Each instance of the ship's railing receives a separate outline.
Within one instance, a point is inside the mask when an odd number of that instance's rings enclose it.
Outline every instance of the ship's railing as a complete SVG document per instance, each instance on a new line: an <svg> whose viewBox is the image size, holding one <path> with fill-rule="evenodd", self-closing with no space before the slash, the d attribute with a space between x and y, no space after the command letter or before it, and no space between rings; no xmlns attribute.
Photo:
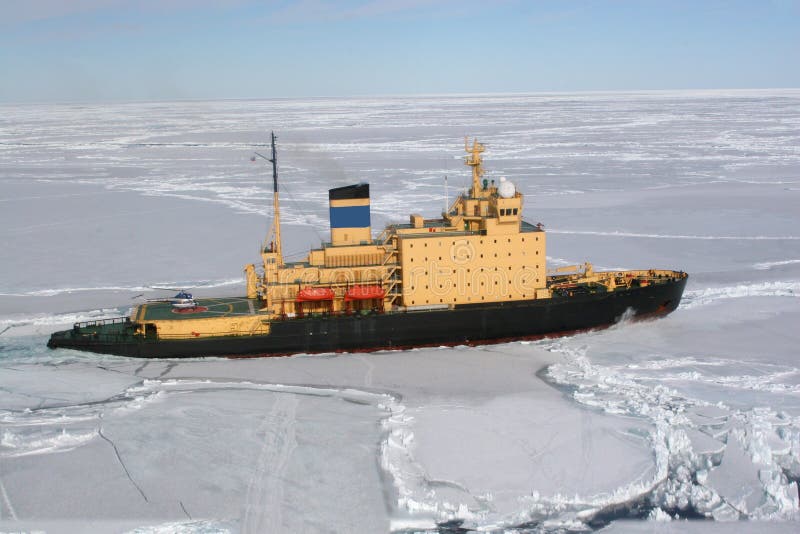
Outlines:
<svg viewBox="0 0 800 534"><path fill-rule="evenodd" d="M376 242L384 246L390 239L393 235L394 229L392 226L387 226L376 239Z"/></svg>
<svg viewBox="0 0 800 534"><path fill-rule="evenodd" d="M687 277L686 273L681 271L661 270L653 269L649 270L619 271L600 271L587 275L583 272L556 274L548 274L548 287L555 291L574 293L592 291L604 287L611 291L619 289L628 289L632 287L645 287L649 285L657 285L669 283Z"/></svg>
<svg viewBox="0 0 800 534"><path fill-rule="evenodd" d="M130 321L130 317L115 317L117 318L101 319L97 320L89 321L78 322L74 323L73 327L78 329L82 328L106 326L107 325L124 324Z"/></svg>

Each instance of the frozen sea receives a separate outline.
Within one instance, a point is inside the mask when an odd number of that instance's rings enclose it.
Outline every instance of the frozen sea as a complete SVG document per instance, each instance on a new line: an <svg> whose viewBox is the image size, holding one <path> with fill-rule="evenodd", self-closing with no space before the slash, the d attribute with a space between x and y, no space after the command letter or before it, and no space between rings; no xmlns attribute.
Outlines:
<svg viewBox="0 0 800 534"><path fill-rule="evenodd" d="M458 96L0 106L0 531L97 532L586 532L797 532L800 511L800 90ZM487 178L509 177L526 196L525 218L547 227L550 267L591 261L599 268L670 268L691 273L680 309L666 318L541 342L356 354L331 354L240 360L147 361L45 348L49 333L75 321L122 315L154 286L193 287L196 295L242 294L244 264L255 261L270 220L270 168L252 152L266 150L269 130L278 133L286 253L294 260L327 237L327 188L365 181L372 187L373 232L416 211L434 217L444 207L446 175L450 198L467 184L468 170L462 164L464 134L486 143Z"/></svg>

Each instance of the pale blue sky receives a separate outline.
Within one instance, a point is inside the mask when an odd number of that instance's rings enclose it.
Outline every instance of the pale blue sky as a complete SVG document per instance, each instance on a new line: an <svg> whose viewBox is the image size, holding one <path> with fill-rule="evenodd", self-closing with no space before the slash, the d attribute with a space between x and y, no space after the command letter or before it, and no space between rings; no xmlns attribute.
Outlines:
<svg viewBox="0 0 800 534"><path fill-rule="evenodd" d="M0 0L0 102L248 98L451 93L800 87L800 0L603 0L589 1L459 0L274 0Z"/></svg>

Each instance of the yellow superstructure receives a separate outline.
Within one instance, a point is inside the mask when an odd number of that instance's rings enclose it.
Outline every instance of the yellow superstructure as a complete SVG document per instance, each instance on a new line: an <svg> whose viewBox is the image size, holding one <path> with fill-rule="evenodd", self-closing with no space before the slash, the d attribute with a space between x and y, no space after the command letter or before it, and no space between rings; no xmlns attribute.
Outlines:
<svg viewBox="0 0 800 534"><path fill-rule="evenodd" d="M372 239L369 215L369 185L359 184L330 190L331 241L311 251L303 261L283 263L279 244L272 241L262 252L262 272L258 273L254 265L247 265L248 297L260 299L262 312L276 318L318 313L355 312L362 309L381 310L408 309L548 298L545 255L546 235L543 228L522 222L523 196L509 181L491 182L483 178L482 144L475 141L471 145L465 144L465 164L471 168L472 184L468 191L461 193L440 218L428 219L412 213L408 224L391 224L376 238ZM272 228L279 228L277 217Z"/></svg>

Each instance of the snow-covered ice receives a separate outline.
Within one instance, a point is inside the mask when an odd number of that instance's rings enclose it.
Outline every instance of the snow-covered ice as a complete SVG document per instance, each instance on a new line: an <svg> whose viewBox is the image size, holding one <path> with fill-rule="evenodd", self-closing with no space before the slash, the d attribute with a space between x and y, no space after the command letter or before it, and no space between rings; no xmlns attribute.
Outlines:
<svg viewBox="0 0 800 534"><path fill-rule="evenodd" d="M795 531L800 520L800 332L800 90L466 96L0 106L0 531L108 532L452 532L458 530L533 532L636 532ZM331 354L245 360L144 361L45 348L48 334L73 322L122 315L152 286L191 287L196 294L221 295L243 291L242 265L255 260L268 223L271 196L267 168L250 154L265 149L269 129L278 133L286 252L292 260L327 237L327 188L362 181L372 184L373 231L413 210L435 216L445 204L444 178L447 174L451 196L468 181L461 157L465 133L486 143L487 178L509 177L526 195L525 217L550 231L548 261L556 267L590 260L601 268L675 268L691 273L681 308L665 319L638 323L623 321L611 329L538 342L356 354Z"/></svg>

